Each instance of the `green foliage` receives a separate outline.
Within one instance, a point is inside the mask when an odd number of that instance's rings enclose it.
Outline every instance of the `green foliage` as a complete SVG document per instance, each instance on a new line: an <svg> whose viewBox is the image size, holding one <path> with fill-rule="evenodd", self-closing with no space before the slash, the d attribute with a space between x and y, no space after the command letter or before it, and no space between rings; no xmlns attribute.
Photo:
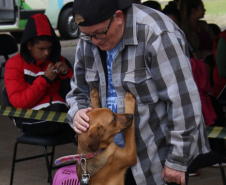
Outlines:
<svg viewBox="0 0 226 185"><path fill-rule="evenodd" d="M226 15L226 1L224 0L209 0L207 1L208 0L204 1L203 0L206 11L206 15L210 14L215 15Z"/></svg>
<svg viewBox="0 0 226 185"><path fill-rule="evenodd" d="M226 27L226 0L203 0L203 1L206 11L204 19L209 23L214 23L218 25L221 29L223 31Z"/></svg>

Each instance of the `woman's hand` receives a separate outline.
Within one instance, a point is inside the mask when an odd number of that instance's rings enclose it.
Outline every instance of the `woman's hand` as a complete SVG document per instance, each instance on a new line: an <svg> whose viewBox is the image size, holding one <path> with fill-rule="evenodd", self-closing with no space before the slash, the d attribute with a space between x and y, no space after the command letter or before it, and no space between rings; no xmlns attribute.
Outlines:
<svg viewBox="0 0 226 185"><path fill-rule="evenodd" d="M81 134L83 130L84 131L88 131L87 130L89 127L89 117L87 115L88 112L92 111L92 108L90 107L86 109L81 109L78 111L77 112L74 117L73 122L73 127L75 132L79 134Z"/></svg>

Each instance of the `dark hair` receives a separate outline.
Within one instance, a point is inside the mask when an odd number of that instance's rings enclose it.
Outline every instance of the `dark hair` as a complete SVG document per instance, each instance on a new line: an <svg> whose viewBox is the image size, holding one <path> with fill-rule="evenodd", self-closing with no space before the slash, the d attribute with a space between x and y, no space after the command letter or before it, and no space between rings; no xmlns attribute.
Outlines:
<svg viewBox="0 0 226 185"><path fill-rule="evenodd" d="M201 5L202 1L203 0L181 0L179 4L179 7L181 15L182 20L186 20L190 17L192 9L199 9L197 8Z"/></svg>
<svg viewBox="0 0 226 185"><path fill-rule="evenodd" d="M32 45L39 43L39 41L48 41L52 43L53 43L53 38L51 36L45 35L41 35L43 36L34 37L28 40Z"/></svg>
<svg viewBox="0 0 226 185"><path fill-rule="evenodd" d="M180 0L174 0L175 3L178 4Z"/></svg>
<svg viewBox="0 0 226 185"><path fill-rule="evenodd" d="M164 14L168 15L172 15L177 19L180 24L181 21L180 12L178 8L177 7L177 3L176 5L175 1L169 1L167 5L166 5L162 11Z"/></svg>
<svg viewBox="0 0 226 185"><path fill-rule="evenodd" d="M221 29L220 28L217 24L211 23L209 23L208 26L210 27L214 34L214 36L216 36L221 33Z"/></svg>
<svg viewBox="0 0 226 185"><path fill-rule="evenodd" d="M156 1L154 1L148 0L150 1L146 1L141 4L144 5L148 7L153 8L153 9L161 11L161 4Z"/></svg>

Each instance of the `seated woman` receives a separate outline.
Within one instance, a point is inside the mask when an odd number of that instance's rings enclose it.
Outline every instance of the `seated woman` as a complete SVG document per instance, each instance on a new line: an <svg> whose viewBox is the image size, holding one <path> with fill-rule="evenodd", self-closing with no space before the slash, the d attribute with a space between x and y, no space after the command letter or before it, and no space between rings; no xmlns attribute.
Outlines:
<svg viewBox="0 0 226 185"><path fill-rule="evenodd" d="M181 13L181 27L185 34L188 41L196 54L197 58L202 60L208 55L212 53L214 34L211 28L207 23L206 21L200 19L204 17L206 11L203 4L202 0L181 0L179 4L179 9Z"/></svg>
<svg viewBox="0 0 226 185"><path fill-rule="evenodd" d="M66 93L70 90L70 82L73 72L69 63L65 58L61 56L61 48L60 43L54 31L49 22L48 18L43 14L36 14L29 18L24 31L21 42L20 53L19 53L8 60L5 67L5 73L4 80L9 102L13 107L38 110L42 109L43 110L65 112L68 110L65 100ZM19 118L15 118L15 124L23 133L38 135L53 135L62 134L68 137L74 137L75 134L72 128L67 124Z"/></svg>

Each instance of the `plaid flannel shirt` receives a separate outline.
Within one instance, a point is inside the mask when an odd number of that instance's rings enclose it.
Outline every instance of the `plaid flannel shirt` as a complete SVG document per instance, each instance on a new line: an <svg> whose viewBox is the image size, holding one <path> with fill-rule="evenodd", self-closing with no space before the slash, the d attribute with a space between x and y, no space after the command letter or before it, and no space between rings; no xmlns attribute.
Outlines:
<svg viewBox="0 0 226 185"><path fill-rule="evenodd" d="M135 124L136 131L135 131L137 150L137 164L131 168L137 185L159 185L164 183L161 177L162 170L165 165L176 170L186 171L187 167L196 156L201 153L205 153L209 151L209 147L202 117L201 104L199 94L193 78L190 64L188 51L183 32L167 17L161 13L141 5L137 5L133 4L127 11L126 22L122 44L114 59L112 69L112 76L113 84L116 90L118 99L118 113L124 112L124 105L123 100L127 91L130 91L136 98ZM96 87L99 91L102 108L106 106L106 80L100 54L96 46L91 43L80 39L77 46L74 68L74 75L71 82L72 89L67 96L67 102L70 107L67 118L72 126L74 114L80 109L90 106L90 99L89 94L92 88Z"/></svg>

